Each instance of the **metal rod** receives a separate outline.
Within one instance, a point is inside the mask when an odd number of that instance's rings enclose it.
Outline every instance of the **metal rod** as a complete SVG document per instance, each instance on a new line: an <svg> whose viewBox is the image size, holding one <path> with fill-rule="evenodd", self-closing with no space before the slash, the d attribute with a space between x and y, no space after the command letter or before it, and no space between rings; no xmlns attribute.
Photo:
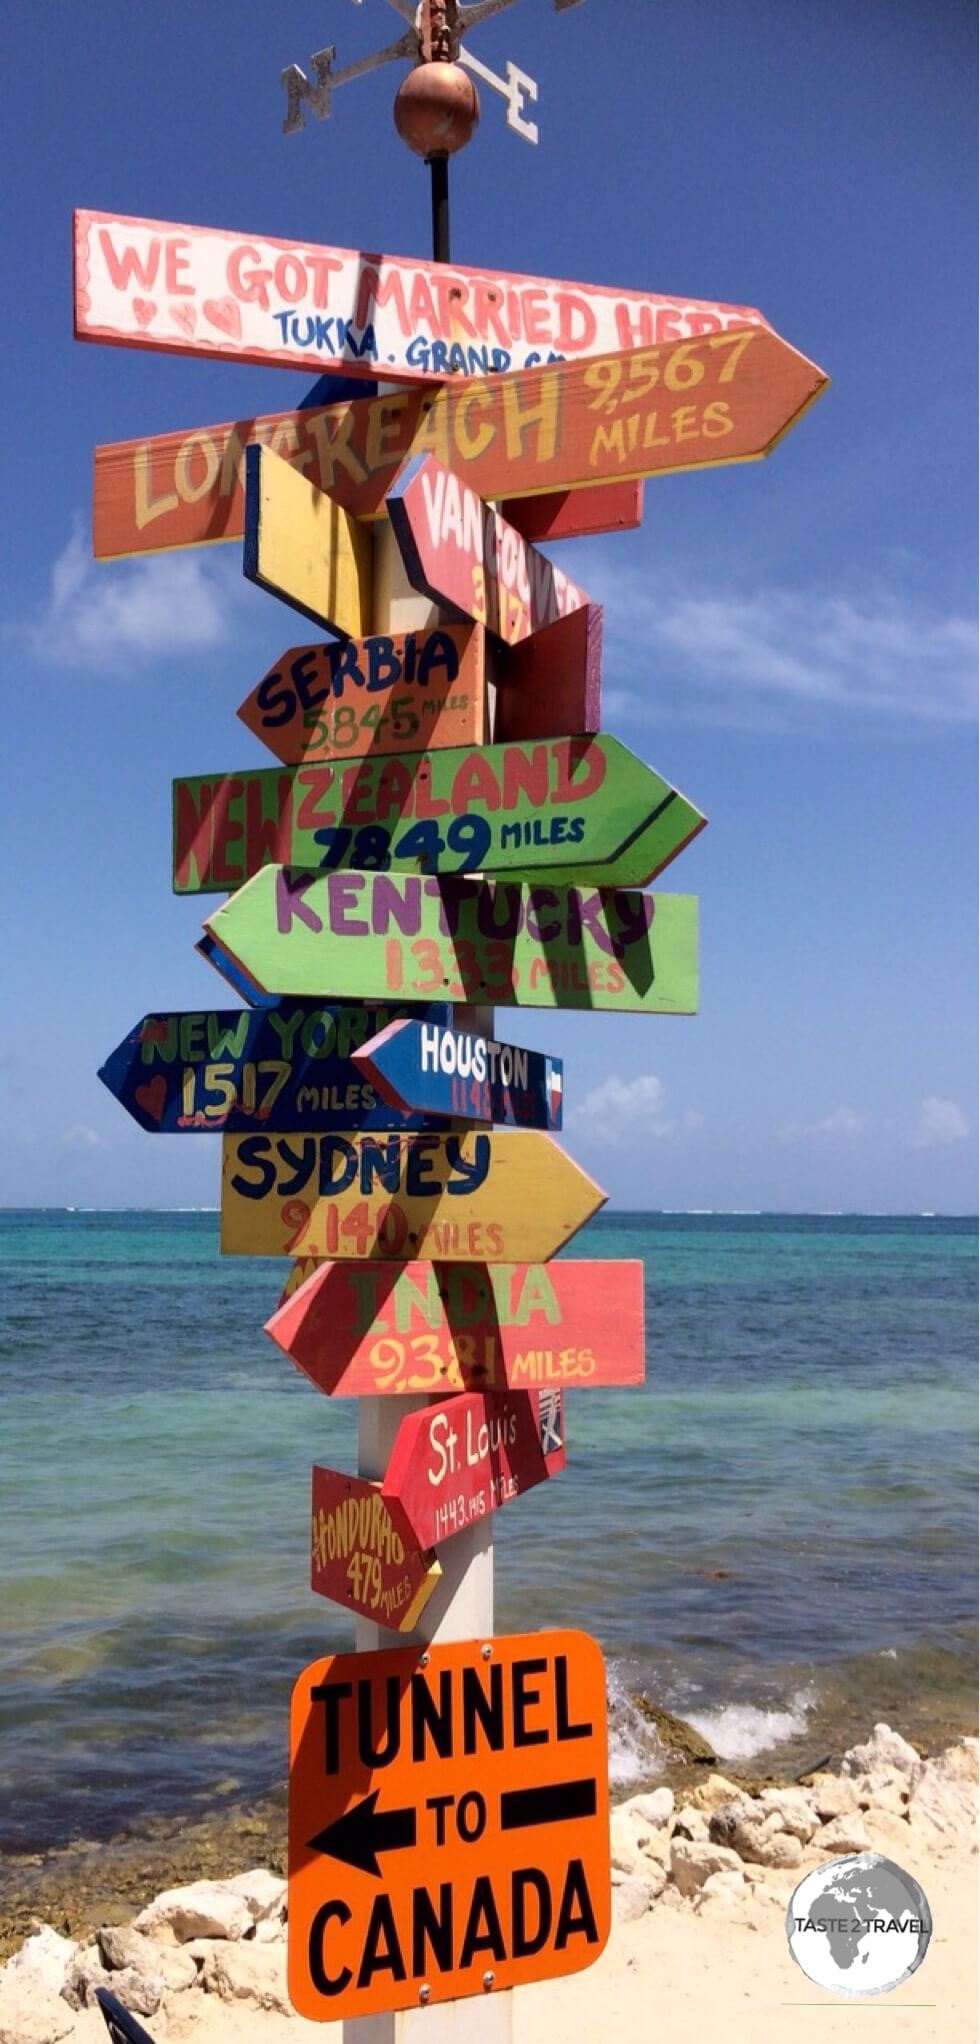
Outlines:
<svg viewBox="0 0 980 2044"><path fill-rule="evenodd" d="M426 158L430 169L433 259L439 263L450 263L450 253L449 159L445 154Z"/></svg>

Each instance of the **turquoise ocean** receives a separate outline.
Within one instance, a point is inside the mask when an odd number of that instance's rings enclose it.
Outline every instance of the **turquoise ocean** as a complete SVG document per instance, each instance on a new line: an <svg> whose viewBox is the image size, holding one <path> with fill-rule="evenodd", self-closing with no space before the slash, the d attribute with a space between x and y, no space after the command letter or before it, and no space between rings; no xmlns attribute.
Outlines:
<svg viewBox="0 0 980 2044"><path fill-rule="evenodd" d="M495 1517L497 1631L579 1625L597 1636L609 1660L613 1784L650 1779L658 1770L657 1748L630 1698L639 1690L693 1722L734 1770L803 1769L886 1719L929 1744L971 1728L975 1712L976 1221L961 1218L606 1213L575 1239L575 1256L642 1258L646 1273L648 1357L643 1389L569 1394L565 1473ZM350 1620L308 1591L307 1504L311 1460L355 1468L355 1404L321 1398L262 1333L288 1266L219 1255L213 1212L0 1212L0 1846L16 1855L113 1835L139 1812L175 1821L233 1787L247 1802L282 1783L289 1687L307 1660L351 1644Z"/></svg>

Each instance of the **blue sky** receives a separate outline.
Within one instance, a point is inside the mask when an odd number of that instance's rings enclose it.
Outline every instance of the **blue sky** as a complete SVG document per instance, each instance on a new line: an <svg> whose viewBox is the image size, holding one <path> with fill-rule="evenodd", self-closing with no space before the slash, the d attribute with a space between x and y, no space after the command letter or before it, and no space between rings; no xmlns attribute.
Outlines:
<svg viewBox="0 0 980 2044"><path fill-rule="evenodd" d="M758 305L781 333L830 372L833 387L768 462L650 483L640 533L566 545L562 562L606 607L605 724L706 811L711 824L663 881L702 900L702 1002L697 1020L498 1013L498 1033L565 1055L568 1145L622 1206L975 1211L974 10L953 0L741 0L703 10L680 0L595 0L556 17L544 0L524 0L472 37L473 51L498 70L509 56L541 81L537 150L506 129L501 102L484 90L481 132L453 170L453 253L458 262ZM187 11L50 3L8 19L6 449L2 602L7 900L0 1067L5 1123L0 1198L5 1204L211 1204L218 1198L218 1139L147 1137L130 1124L94 1076L106 1053L147 1010L227 1005L222 984L192 951L206 902L173 899L169 885L170 778L266 763L233 711L292 636L291 612L243 582L238 544L97 569L88 559L92 445L292 405L310 384L308 374L75 344L71 331L70 216L74 205L412 255L429 252L426 173L395 138L389 112L399 66L344 87L329 121L283 138L279 69L332 40L342 64L399 33L383 0L246 10L213 0Z"/></svg>

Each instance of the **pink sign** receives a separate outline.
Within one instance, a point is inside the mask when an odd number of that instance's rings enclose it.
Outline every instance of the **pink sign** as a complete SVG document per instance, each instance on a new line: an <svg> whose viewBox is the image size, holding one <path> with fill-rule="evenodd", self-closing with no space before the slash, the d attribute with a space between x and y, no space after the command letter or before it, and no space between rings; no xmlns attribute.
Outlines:
<svg viewBox="0 0 980 2044"><path fill-rule="evenodd" d="M430 455L419 455L408 461L386 499L389 516L410 583L434 601L480 623L507 645L515 646L543 628L589 604L590 598L460 478Z"/></svg>

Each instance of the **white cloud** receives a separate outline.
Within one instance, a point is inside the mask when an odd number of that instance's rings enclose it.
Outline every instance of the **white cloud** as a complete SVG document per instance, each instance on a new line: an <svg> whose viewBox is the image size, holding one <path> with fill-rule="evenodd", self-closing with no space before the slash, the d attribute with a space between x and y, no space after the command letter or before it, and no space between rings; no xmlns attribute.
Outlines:
<svg viewBox="0 0 980 2044"><path fill-rule="evenodd" d="M917 1118L906 1139L909 1147L917 1150L941 1147L967 1139L969 1130L965 1116L955 1102L935 1097L928 1097L921 1102Z"/></svg>
<svg viewBox="0 0 980 2044"><path fill-rule="evenodd" d="M85 1124L75 1123L66 1132L63 1139L66 1147L82 1150L105 1149L111 1147L106 1139L95 1130Z"/></svg>
<svg viewBox="0 0 980 2044"><path fill-rule="evenodd" d="M565 1122L600 1141L621 1148L642 1137L668 1140L683 1132L694 1132L703 1126L704 1117L698 1110L688 1109L678 1115L669 1112L663 1083L655 1075L645 1074L626 1081L614 1075L604 1080L566 1113Z"/></svg>
<svg viewBox="0 0 980 2044"><path fill-rule="evenodd" d="M90 558L79 521L51 572L49 597L32 618L6 629L25 642L35 657L82 669L157 661L162 657L206 651L225 641L244 592L239 559L222 561L188 551L111 564L98 564Z"/></svg>
<svg viewBox="0 0 980 2044"><path fill-rule="evenodd" d="M858 1139L870 1127L870 1116L843 1105L811 1123L787 1122L779 1130L779 1140L785 1143L820 1141L832 1143L849 1143Z"/></svg>
<svg viewBox="0 0 980 2044"><path fill-rule="evenodd" d="M607 663L620 706L641 720L663 712L666 690L672 711L749 723L787 723L806 711L834 709L951 726L971 722L976 716L978 639L975 620L966 614L932 612L908 594L883 586L854 594L839 590L762 587L746 593L714 590L675 595L665 574L610 566L606 556L592 564L588 584L605 607ZM629 653L628 675L634 670L637 643L662 656L656 693L617 687L616 668Z"/></svg>

